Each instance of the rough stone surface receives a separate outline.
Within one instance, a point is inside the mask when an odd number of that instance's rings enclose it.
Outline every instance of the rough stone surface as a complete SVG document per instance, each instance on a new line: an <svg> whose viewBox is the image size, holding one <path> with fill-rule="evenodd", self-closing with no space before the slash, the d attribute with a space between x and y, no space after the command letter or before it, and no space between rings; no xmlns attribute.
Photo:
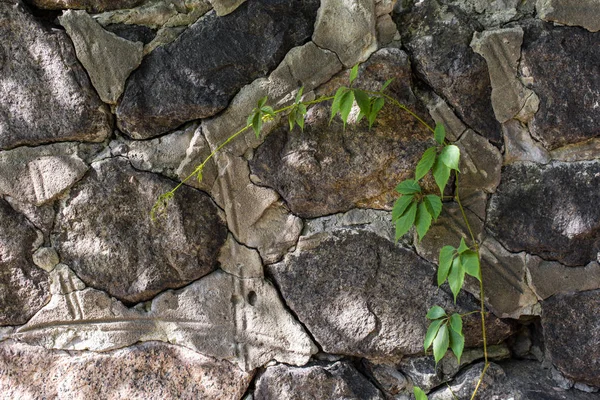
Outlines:
<svg viewBox="0 0 600 400"><path fill-rule="evenodd" d="M144 0L63 0L30 0L38 8L55 10L70 9L81 9L96 13L97 12L101 12L109 10L134 7Z"/></svg>
<svg viewBox="0 0 600 400"><path fill-rule="evenodd" d="M0 5L0 18L3 22L0 28L0 96L3 100L0 104L0 149L7 149L22 145L34 145L51 142L72 140L89 141L103 141L110 133L110 125L111 119L107 110L94 91L84 70L77 61L71 44L66 34L57 30L49 31L24 10L21 5L3 1Z"/></svg>
<svg viewBox="0 0 600 400"><path fill-rule="evenodd" d="M84 176L88 167L78 155L77 146L71 143L65 144L64 143L37 147L22 147L6 151L0 151L0 194L8 195L19 201L37 205L41 205L54 200Z"/></svg>
<svg viewBox="0 0 600 400"><path fill-rule="evenodd" d="M50 272L60 261L56 250L50 247L43 247L38 249L33 253L32 257L34 264L40 268L44 269L45 271Z"/></svg>
<svg viewBox="0 0 600 400"><path fill-rule="evenodd" d="M549 376L549 372L543 369L539 363L531 361L511 361L498 364L492 363L488 369L478 392L478 399L516 399L539 400L591 400L598 397L594 395L573 390L567 391L558 387ZM454 399L453 394L460 399L470 398L483 368L483 363L479 363L467 369L456 377L449 387L444 387L429 394L429 400L449 400Z"/></svg>
<svg viewBox="0 0 600 400"><path fill-rule="evenodd" d="M524 28L525 32L520 69L520 74L526 78L530 77L527 86L536 93L540 101L539 110L531 121L530 128L532 136L541 142L550 150L560 146L585 140L599 135L600 114L597 110L600 106L600 75L598 70L600 63L600 49L595 45L600 39L600 33L591 33L579 28L563 27L554 27L547 23L533 22Z"/></svg>
<svg viewBox="0 0 600 400"><path fill-rule="evenodd" d="M216 12L218 16L223 16L228 14L234 11L242 4L247 0L209 0L210 4L212 5Z"/></svg>
<svg viewBox="0 0 600 400"><path fill-rule="evenodd" d="M26 220L24 216L15 212L6 201L0 199L0 325L16 325L23 324L49 300L49 281L47 273L34 265L31 254L38 236L33 226Z"/></svg>
<svg viewBox="0 0 600 400"><path fill-rule="evenodd" d="M493 193L500 182L501 178L502 155L499 150L483 137L475 133L471 130L467 130L462 136L460 140L456 143L461 150L460 165L460 195L465 198L475 191L482 191L488 193Z"/></svg>
<svg viewBox="0 0 600 400"><path fill-rule="evenodd" d="M491 102L491 87L489 74L485 59L474 53L470 46L473 32L477 30L477 24L469 20L468 16L458 8L440 5L437 0L416 3L409 13L398 16L396 21L402 36L402 41L408 50L417 73L439 94L447 101L467 125L497 145L501 139L500 125L495 118Z"/></svg>
<svg viewBox="0 0 600 400"><path fill-rule="evenodd" d="M151 400L205 398L225 400L238 400L245 392L252 378L252 373L244 372L226 361L219 361L172 345L157 343L146 343L102 354L54 351L11 341L0 343L0 392L7 398L17 399L50 398L64 398L83 399L87 398L134 399L147 399Z"/></svg>
<svg viewBox="0 0 600 400"><path fill-rule="evenodd" d="M353 355L374 360L397 360L406 354L417 354L423 352L422 339L426 330L426 321L423 317L429 308L435 304L440 305L451 312L455 307L450 295L439 289L433 284L434 266L420 258L410 250L398 247L373 233L353 229L301 238L295 253L288 254L282 262L267 267L277 283L286 302L313 335L324 351L329 353Z"/></svg>
<svg viewBox="0 0 600 400"><path fill-rule="evenodd" d="M286 251L295 245L302 229L302 220L290 213L274 190L257 186L249 180L250 171L247 162L243 159L222 153L216 156L219 173L211 193L215 200L225 211L229 229L240 243L252 248L257 248L264 262L269 263L278 261Z"/></svg>
<svg viewBox="0 0 600 400"><path fill-rule="evenodd" d="M498 27L516 19L532 13L530 9L534 7L533 1L529 1L523 2L519 0L498 0L494 1L486 0L440 0L444 4L458 8L469 15L469 17L475 20L485 27Z"/></svg>
<svg viewBox="0 0 600 400"><path fill-rule="evenodd" d="M209 117L225 108L233 96L242 86L267 73L278 65L289 49L302 43L310 37L318 3L314 0L307 0L300 5L290 0L263 0L244 3L235 13L219 18L213 12L198 21L185 31L176 42L157 49L144 59L141 66L131 76L127 83L123 99L117 110L118 123L122 130L138 139L152 137L166 132L190 120Z"/></svg>
<svg viewBox="0 0 600 400"><path fill-rule="evenodd" d="M527 270L529 284L532 289L540 299L546 299L556 294L600 289L600 264L596 261L591 262L584 267L567 267L557 262L544 261L538 257L533 256L528 257Z"/></svg>
<svg viewBox="0 0 600 400"><path fill-rule="evenodd" d="M219 257L220 268L226 272L239 278L245 279L248 278L263 278L263 268L261 259L259 253L255 250L241 245L230 235L229 235L225 244L221 249Z"/></svg>
<svg viewBox="0 0 600 400"><path fill-rule="evenodd" d="M226 228L216 206L206 194L183 186L171 202L166 219L153 222L150 218L150 211L158 195L171 190L174 184L156 175L136 171L122 157L94 163L90 174L71 190L71 197L62 205L55 231L54 243L63 262L71 266L87 284L105 290L117 298L130 302L146 300L164 289L182 286L214 270L219 249L226 239Z"/></svg>
<svg viewBox="0 0 600 400"><path fill-rule="evenodd" d="M578 293L562 294L556 295L543 302L542 309L542 323L546 348L549 353L552 362L567 378L600 388L600 348L598 344L600 340L600 321L597 316L600 309L600 289ZM573 334L577 332L585 332L582 334Z"/></svg>
<svg viewBox="0 0 600 400"><path fill-rule="evenodd" d="M131 72L138 67L142 59L142 44L138 42L131 42L105 30L90 16L84 11L73 11L69 10L59 17L60 24L64 26L74 45L77 56L89 75L92 83L103 101L112 104L116 104L124 89L125 81Z"/></svg>
<svg viewBox="0 0 600 400"><path fill-rule="evenodd" d="M592 138L592 139L574 144L558 148L550 152L550 157L555 160L568 162L600 159L600 138Z"/></svg>
<svg viewBox="0 0 600 400"><path fill-rule="evenodd" d="M504 144L505 148L504 155L504 164L509 164L520 161L529 161L542 164L547 164L551 158L547 150L538 142L534 141L529 132L528 128L520 122L515 120L512 120L505 123L502 127L504 138ZM565 161L574 161L572 160L562 160Z"/></svg>
<svg viewBox="0 0 600 400"><path fill-rule="evenodd" d="M523 39L523 28L515 27L475 33L471 45L474 51L484 57L487 63L492 87L491 100L496 118L499 122L503 123L520 114L525 114L524 122L527 122L537 110L539 102L534 92L524 87L523 83L517 77L517 71Z"/></svg>
<svg viewBox="0 0 600 400"><path fill-rule="evenodd" d="M600 12L600 3L596 0L581 0L574 2L567 0L537 0L536 4L536 8L539 18L549 22L554 22L565 25L574 26L580 26L590 31L595 32L600 31L600 21L597 17Z"/></svg>
<svg viewBox="0 0 600 400"><path fill-rule="evenodd" d="M344 2L333 0L323 0L318 12L313 36L313 40L318 46L332 51L337 54L345 68L351 68L354 64L365 61L377 48L377 41L375 7L373 0L355 0Z"/></svg>
<svg viewBox="0 0 600 400"><path fill-rule="evenodd" d="M600 164L595 160L570 163L555 162L545 165L540 165L526 162L512 164L505 167L501 183L496 192L491 198L488 213L487 226L507 249L514 252L526 251L546 259L556 260L570 266L584 265L597 259L600 248L600 208L596 207L600 200L597 188L600 184Z"/></svg>
<svg viewBox="0 0 600 400"><path fill-rule="evenodd" d="M467 129L464 123L458 118L454 112L443 99L433 93L423 93L424 100L430 115L436 124L444 124L447 139L453 142L458 140Z"/></svg>
<svg viewBox="0 0 600 400"><path fill-rule="evenodd" d="M61 264L53 273L53 300L13 335L19 340L52 349L104 351L127 346L142 341L158 340L184 346L203 354L237 363L243 369L249 371L263 365L273 359L290 364L303 365L317 350L303 329L284 307L275 288L263 279L243 279L218 271L176 292L167 291L145 306L128 309L122 303L100 291L84 287L83 283L65 266Z"/></svg>
<svg viewBox="0 0 600 400"><path fill-rule="evenodd" d="M362 375L348 362L337 362L333 364L321 363L305 367L291 367L284 365L279 365L267 368L265 372L257 379L254 400L298 400L310 398L316 399L347 400L372 400L385 398L381 393L367 378Z"/></svg>
<svg viewBox="0 0 600 400"><path fill-rule="evenodd" d="M120 37L133 42L140 42L145 45L151 42L156 36L156 32L152 29L144 26L136 25L132 25L121 23L115 23L104 26L106 30L115 34Z"/></svg>
<svg viewBox="0 0 600 400"><path fill-rule="evenodd" d="M408 384L407 378L399 371L398 371L394 365L384 364L374 364L366 362L366 366L369 373L376 381L378 385L386 394L393 395L400 393Z"/></svg>
<svg viewBox="0 0 600 400"><path fill-rule="evenodd" d="M250 162L252 173L259 177L261 185L272 187L280 193L294 213L302 217L314 217L346 211L357 206L389 209L397 196L393 189L398 182L413 175L414 166L425 149L433 143L430 132L409 116L390 106L382 110L375 126L370 131L364 120L359 124L351 123L344 129L341 121L337 118L330 124L330 105L319 104L308 111L304 132L296 129L290 133L286 123L272 132L258 149ZM356 86L364 89L378 90L387 78L395 78L388 91L397 99L410 107L422 108L415 98L411 89L410 66L407 55L399 49L383 49L372 56L369 61L361 66ZM347 83L347 75L341 75L329 82L323 89L324 94L333 95L338 86Z"/></svg>

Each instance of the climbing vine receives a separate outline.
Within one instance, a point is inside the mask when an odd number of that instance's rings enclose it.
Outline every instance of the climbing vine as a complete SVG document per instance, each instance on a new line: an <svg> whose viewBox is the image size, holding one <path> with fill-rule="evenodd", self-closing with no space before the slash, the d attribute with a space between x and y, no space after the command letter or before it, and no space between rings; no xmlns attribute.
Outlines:
<svg viewBox="0 0 600 400"><path fill-rule="evenodd" d="M479 248L459 196L460 149L447 141L445 129L442 123L432 127L412 111L385 92L392 80L387 80L378 91L362 90L353 86L358 74L358 64L350 70L348 86L339 87L334 96L324 96L308 101L303 101L303 88L299 89L292 104L276 110L267 104L268 97L261 98L247 119L246 125L229 137L212 151L194 170L171 190L159 196L151 211L151 216L153 220L165 214L170 201L181 186L191 179L202 181L204 168L215 155L241 134L251 129L259 139L264 123L275 119L278 114L286 113L290 131L297 125L303 130L308 106L332 100L330 122L339 115L345 129L354 103L358 105L360 111L355 119L357 124L364 118L371 129L386 102L406 112L432 133L435 145L426 149L415 167L414 178L401 181L395 189L400 195L393 205L392 220L395 226L395 236L396 242L414 226L419 242L423 239L433 223L440 215L443 207L444 191L454 171L455 189L453 199L459 206L464 224L469 234L468 240L461 238L458 248L448 245L440 249L437 276L438 286L448 283L455 302L464 284L466 274L476 278L479 282L481 327L484 356L484 367L470 399L475 398L489 365L485 321L484 288L481 273ZM459 362L464 349L463 316L470 314L449 313L440 306L436 305L429 309L425 317L430 321L423 342L425 352L432 352L436 365L450 350ZM424 193L421 183L431 173L441 195ZM415 400L426 400L427 396L421 388L414 387Z"/></svg>

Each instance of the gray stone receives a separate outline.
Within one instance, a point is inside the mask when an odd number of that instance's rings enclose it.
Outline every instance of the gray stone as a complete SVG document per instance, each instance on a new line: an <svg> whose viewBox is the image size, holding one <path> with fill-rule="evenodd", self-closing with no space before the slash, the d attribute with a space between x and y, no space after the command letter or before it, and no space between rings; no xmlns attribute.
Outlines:
<svg viewBox="0 0 600 400"><path fill-rule="evenodd" d="M583 267L567 267L557 262L544 261L538 257L530 256L527 265L527 277L529 285L540 299L546 299L556 294L572 292L580 292L590 290L600 289L600 264L596 261L591 262Z"/></svg>
<svg viewBox="0 0 600 400"><path fill-rule="evenodd" d="M19 213L25 216L30 223L40 232L42 233L44 242L48 242L50 233L54 224L55 216L54 203L47 203L40 206L36 206L28 202L21 202L9 196L6 196L5 200L9 203L12 208Z"/></svg>
<svg viewBox="0 0 600 400"><path fill-rule="evenodd" d="M318 13L313 36L313 40L318 46L335 52L345 68L351 68L354 64L366 61L371 54L377 49L377 41L375 7L373 0L355 0L351 2L342 2L334 0L322 0Z"/></svg>
<svg viewBox="0 0 600 400"><path fill-rule="evenodd" d="M312 26L319 2L312 0L303 3L301 7L291 0L262 1L245 2L236 12L223 17L217 17L215 13L209 13L191 26L174 43L158 48L145 58L140 67L129 78L122 101L117 110L118 123L121 129L134 138L140 139L153 137L166 132L190 120L212 116L226 107L233 96L240 88L257 78L265 75L279 64L289 49L306 41L312 33Z"/></svg>
<svg viewBox="0 0 600 400"><path fill-rule="evenodd" d="M245 279L248 278L261 278L264 276L262 262L259 253L255 250L244 246L240 244L230 235L229 235L225 244L221 249L218 260L220 264L220 268L224 271L239 278Z"/></svg>
<svg viewBox="0 0 600 400"><path fill-rule="evenodd" d="M442 96L468 126L495 144L499 144L501 140L500 126L495 117L491 101L491 87L489 73L485 60L474 52L470 46L473 34L479 27L459 8L442 5L436 0L419 2L412 7L410 12L398 16L396 20L402 36L402 42L408 50L417 73L432 87L434 91Z"/></svg>
<svg viewBox="0 0 600 400"><path fill-rule="evenodd" d="M90 16L84 11L74 11L70 10L63 13L59 20L73 42L77 56L89 75L92 83L103 101L110 104L116 104L124 89L125 82L130 73L140 65L142 58L142 49L143 45L139 42L131 42L105 30Z"/></svg>
<svg viewBox="0 0 600 400"><path fill-rule="evenodd" d="M207 157L211 154L211 149L203 134L203 127L198 127L194 132L188 147L185 151L185 156L180 158L172 154L173 158L168 158L175 163L179 162L178 168L175 172L178 180L184 182L190 186L209 192L212 188L217 176L217 168L213 159L206 161ZM202 169L202 179L199 179L196 169L201 163L205 163ZM171 146L168 145L163 148L169 153ZM166 139L167 135L162 137Z"/></svg>
<svg viewBox="0 0 600 400"><path fill-rule="evenodd" d="M574 382L571 380L565 377L556 368L552 367L550 371L550 373L551 377L556 384L561 388L565 390L569 390L570 389L574 386Z"/></svg>
<svg viewBox="0 0 600 400"><path fill-rule="evenodd" d="M467 198L473 192L482 191L486 193L493 193L500 182L501 177L502 155L499 150L483 137L475 133L471 130L467 130L456 144L461 149L459 184L461 197Z"/></svg>
<svg viewBox="0 0 600 400"><path fill-rule="evenodd" d="M362 375L348 362L337 362L333 364L319 363L305 367L291 367L284 365L279 365L267 368L265 372L257 379L254 395L255 400L297 400L311 398L317 399L346 400L367 400L384 399L384 397L374 385Z"/></svg>
<svg viewBox="0 0 600 400"><path fill-rule="evenodd" d="M36 147L22 147L6 151L0 151L0 194L8 195L19 201L39 205L49 202L57 198L84 176L88 167L78 155L76 145L70 144L58 144Z"/></svg>
<svg viewBox="0 0 600 400"><path fill-rule="evenodd" d="M54 291L52 301L32 318L27 324L19 328L12 336L18 340L52 349L105 351L127 346L142 341L157 340L185 346L197 352L236 363L244 370L249 371L261 366L273 359L295 365L304 365L317 350L304 330L284 307L275 288L263 279L257 278L243 279L218 271L176 292L168 291L156 297L151 303L135 308L126 308L122 303L100 291L84 287L83 283L64 265L59 265L52 274Z"/></svg>
<svg viewBox="0 0 600 400"><path fill-rule="evenodd" d="M567 0L537 0L536 4L536 8L539 18L549 22L554 22L565 25L574 26L580 26L590 31L595 32L600 31L600 20L596 17L600 12L600 3L596 0L581 0L574 2Z"/></svg>
<svg viewBox="0 0 600 400"><path fill-rule="evenodd" d="M600 387L600 348L598 344L600 337L600 321L597 316L600 308L600 289L578 293L558 294L544 301L542 305L542 324L546 349L549 354L551 362L569 379L590 385Z"/></svg>
<svg viewBox="0 0 600 400"><path fill-rule="evenodd" d="M384 364L373 364L366 361L366 366L368 371L376 381L379 387L387 394L396 395L406 388L408 382L406 378L394 365Z"/></svg>
<svg viewBox="0 0 600 400"><path fill-rule="evenodd" d="M558 148L551 151L550 156L553 160L569 162L600 159L600 138L593 138L586 141Z"/></svg>
<svg viewBox="0 0 600 400"><path fill-rule="evenodd" d="M48 272L52 271L57 264L59 264L60 260L56 251L56 250L50 247L43 247L38 249L33 253L32 258L35 265L43 269Z"/></svg>
<svg viewBox="0 0 600 400"><path fill-rule="evenodd" d="M430 115L436 124L443 124L445 128L446 136L448 140L453 142L457 141L466 130L467 128L464 123L460 120L444 100L434 93L424 93L423 97Z"/></svg>
<svg viewBox="0 0 600 400"><path fill-rule="evenodd" d="M130 8L135 6L142 2L143 0L84 0L32 0L32 3L38 8L54 10L73 9L82 9L94 13L115 9Z"/></svg>
<svg viewBox="0 0 600 400"><path fill-rule="evenodd" d="M389 105L382 110L377 122L370 131L365 120L359 124L352 122L344 129L342 122L337 118L330 124L330 113L329 104L323 103L309 109L304 130L296 129L290 133L287 121L274 130L257 150L250 164L252 173L260 179L261 184L276 189L296 215L309 218L345 211L357 207L390 209L397 195L394 189L398 182L413 176L415 166L424 150L434 143L430 132L409 115ZM387 79L395 78L389 87L389 92L394 98L423 115L423 107L415 98L411 88L411 71L407 55L399 49L383 49L372 55L367 63L362 64L355 86L366 90L378 90ZM333 95L339 86L347 84L347 74L340 74L319 89L319 95ZM428 189L434 189L434 182L429 182Z"/></svg>
<svg viewBox="0 0 600 400"><path fill-rule="evenodd" d="M524 87L523 83L517 77L517 70L523 39L523 29L519 27L476 32L471 43L473 50L485 58L488 66L492 88L491 99L496 119L502 123L506 122L519 114L524 114L522 119L526 122L534 115L538 108L539 102L534 92ZM523 113L523 109L528 110Z"/></svg>
<svg viewBox="0 0 600 400"><path fill-rule="evenodd" d="M101 142L111 133L111 118L108 109L104 106L91 86L84 70L77 61L74 51L67 35L59 30L48 30L31 15L25 12L20 3L2 2L0 6L0 17L4 22L0 28L0 96L3 100L0 105L0 149L7 149L22 145L37 145L43 143L72 140Z"/></svg>
<svg viewBox="0 0 600 400"><path fill-rule="evenodd" d="M377 34L378 42L381 47L392 42L394 39L399 38L399 34L396 26L392 18L389 14L385 14L378 17L376 23Z"/></svg>
<svg viewBox="0 0 600 400"><path fill-rule="evenodd" d="M93 171L72 189L70 198L61 205L53 242L63 262L67 264L89 285L105 290L112 295L127 302L136 302L147 299L168 288L180 287L212 271L215 267L218 252L226 237L226 228L218 209L206 194L185 186L180 188L170 203L166 217L155 222L150 219L150 210L159 195L173 189L174 183L153 174L135 171L124 158L114 158L92 164Z"/></svg>
<svg viewBox="0 0 600 400"><path fill-rule="evenodd" d="M216 12L218 16L223 16L228 14L234 11L242 4L247 0L209 0L210 4L212 5Z"/></svg>
<svg viewBox="0 0 600 400"><path fill-rule="evenodd" d="M546 149L538 142L533 140L527 127L517 120L510 120L503 124L502 127L504 138L504 144L505 148L504 155L504 164L509 164L521 161L529 161L542 164L546 164L550 161L551 157Z"/></svg>
<svg viewBox="0 0 600 400"><path fill-rule="evenodd" d="M137 25L133 25L121 23L114 23L103 27L108 31L111 32L124 39L128 40L132 42L140 42L145 45L151 42L156 36L156 32L152 29L145 26Z"/></svg>
<svg viewBox="0 0 600 400"><path fill-rule="evenodd" d="M547 371L543 369L539 363L531 361L518 361L514 360L497 364L491 363L484 377L476 398L485 399L516 399L539 400L595 400L597 396L572 390L568 391L560 388L551 380ZM429 394L429 400L436 400L469 399L477 383L483 367L483 363L479 363L467 369L456 377L449 387L444 387Z"/></svg>
<svg viewBox="0 0 600 400"><path fill-rule="evenodd" d="M496 0L492 1L488 0L442 0L443 3L453 7L457 7L479 23L485 27L495 27L504 25L523 16L523 2L519 0ZM524 3L533 3L531 0Z"/></svg>
<svg viewBox="0 0 600 400"><path fill-rule="evenodd" d="M595 160L570 163L555 162L545 165L533 164L528 162L512 164L504 168L501 183L496 192L492 197L488 209L487 226L507 249L513 252L526 251L546 259L555 260L570 266L581 266L597 259L600 248L600 208L596 207L600 199L600 195L596 189L600 183L600 163Z"/></svg>
<svg viewBox="0 0 600 400"><path fill-rule="evenodd" d="M551 150L564 145L578 142L598 136L600 97L600 76L597 72L597 67L600 62L600 51L596 44L600 39L600 33L591 33L579 28L563 27L555 27L538 21L530 23L524 27L525 32L520 65L520 74L527 79L527 86L536 93L540 101L539 109L529 125L532 136L543 143L547 149Z"/></svg>
<svg viewBox="0 0 600 400"><path fill-rule="evenodd" d="M380 362L394 362L408 354L418 354L423 352L423 338L428 325L424 316L429 308L435 304L442 306L449 312L476 308L475 303L461 296L458 306L453 305L452 297L433 283L435 270L433 265L420 258L411 250L395 246L394 243L372 233L358 229L349 229L330 233L323 233L310 237L302 237L295 252L287 254L283 262L266 266L277 283L287 304L309 330L325 352L357 356ZM469 343L481 333L474 328L465 329ZM473 320L466 320L464 325L472 325Z"/></svg>
<svg viewBox="0 0 600 400"><path fill-rule="evenodd" d="M87 398L167 400L201 398L239 400L249 386L253 374L241 370L227 361L219 361L176 346L158 343L146 343L107 353L51 351L38 347L11 341L0 343L0 392L7 398L17 399L40 398Z"/></svg>
<svg viewBox="0 0 600 400"><path fill-rule="evenodd" d="M49 281L48 274L34 265L31 255L38 237L34 227L26 220L24 216L15 212L6 201L0 199L0 325L16 325L23 324L49 300Z"/></svg>
<svg viewBox="0 0 600 400"><path fill-rule="evenodd" d="M286 251L295 245L302 229L302 220L291 213L280 199L278 194L274 190L255 185L249 180L250 171L246 161L238 157L231 156L225 153L220 153L216 156L219 173L211 193L216 202L225 210L228 227L238 241L251 248L257 248L264 262L269 263L278 261Z"/></svg>

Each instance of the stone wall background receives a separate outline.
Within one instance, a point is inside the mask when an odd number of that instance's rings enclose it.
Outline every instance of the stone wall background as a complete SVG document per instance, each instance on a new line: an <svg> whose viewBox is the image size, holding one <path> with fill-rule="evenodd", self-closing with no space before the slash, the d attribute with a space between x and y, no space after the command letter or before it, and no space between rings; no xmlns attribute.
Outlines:
<svg viewBox="0 0 600 400"><path fill-rule="evenodd" d="M4 399L69 398L144 399L409 399L413 384L425 388L433 399L467 398L483 368L478 316L466 321L467 348L459 366L450 355L437 366L422 350L426 309L435 304L466 312L478 308L478 287L471 281L455 306L448 288L434 285L435 264L441 244L457 245L464 233L456 205L448 202L440 219L421 243L410 233L395 245L390 211L396 182L408 178L421 153L433 140L412 118L387 107L372 130L359 123L329 122L327 104L310 108L304 131L286 129L286 120L270 122L260 140L251 132L232 143L205 168L202 182L191 180L179 190L165 218L153 223L148 216L156 197L179 183L218 145L241 126L259 98L268 95L274 108L290 104L301 85L307 98L332 93L347 80L349 68L361 61L358 86L371 90L394 77L389 93L431 123L442 122L462 150L461 194L481 245L492 365L480 392L481 399L593 399L600 388L600 230L600 4L595 0L427 0L421 1L319 0L33 0L28 5L15 0L0 0L0 397Z"/></svg>

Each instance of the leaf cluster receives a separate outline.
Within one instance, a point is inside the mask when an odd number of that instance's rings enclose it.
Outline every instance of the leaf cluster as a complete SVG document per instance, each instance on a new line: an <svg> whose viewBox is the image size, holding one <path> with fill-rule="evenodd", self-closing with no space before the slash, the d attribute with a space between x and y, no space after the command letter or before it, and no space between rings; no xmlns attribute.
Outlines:
<svg viewBox="0 0 600 400"><path fill-rule="evenodd" d="M424 348L426 352L431 347L433 347L433 353L436 364L441 360L449 348L450 348L456 357L459 363L464 349L464 336L462 330L463 325L461 315L457 313L448 316L441 306L433 306L428 312L426 316L431 322L428 328L424 341Z"/></svg>
<svg viewBox="0 0 600 400"><path fill-rule="evenodd" d="M275 112L271 106L267 106L266 103L268 98L269 97L265 96L258 101L257 107L253 109L251 113L247 119L247 125L251 126L255 133L256 138L259 138L262 127L264 122L274 119L275 115Z"/></svg>
<svg viewBox="0 0 600 400"><path fill-rule="evenodd" d="M437 282L439 287L447 280L454 297L455 302L464 282L465 274L470 275L481 281L481 274L479 258L477 252L470 249L466 244L463 237L458 248L449 245L445 246L440 250L439 261L439 266L437 276Z"/></svg>

